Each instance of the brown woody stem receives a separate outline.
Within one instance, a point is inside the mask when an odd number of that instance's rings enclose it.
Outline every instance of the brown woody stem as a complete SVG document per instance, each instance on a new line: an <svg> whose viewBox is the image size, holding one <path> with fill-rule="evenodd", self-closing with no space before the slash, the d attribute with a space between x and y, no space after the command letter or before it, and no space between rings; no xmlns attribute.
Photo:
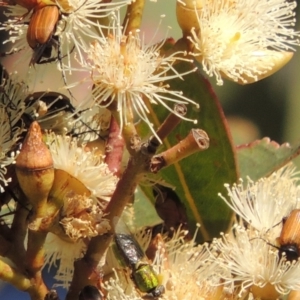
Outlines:
<svg viewBox="0 0 300 300"><path fill-rule="evenodd" d="M183 104L176 104L174 107L174 112L177 114L171 113L170 113L163 123L160 126L156 133L156 136L153 136L149 139L148 144L148 151L153 153L154 154L159 146L161 141L165 139L176 127L182 120L181 116L182 117L186 114L187 110L185 105Z"/></svg>
<svg viewBox="0 0 300 300"><path fill-rule="evenodd" d="M11 247L11 243L5 239L1 234L0 236L0 256L7 256L7 254Z"/></svg>
<svg viewBox="0 0 300 300"><path fill-rule="evenodd" d="M174 112L176 113L170 113L163 123L161 125L157 131L156 133L161 140L165 139L176 127L182 120L181 116L182 117L185 116L187 112L187 109L185 105L183 104L176 104L174 107Z"/></svg>
<svg viewBox="0 0 300 300"><path fill-rule="evenodd" d="M0 222L0 235L4 238L8 240L11 238L11 230L8 225L4 222Z"/></svg>
<svg viewBox="0 0 300 300"><path fill-rule="evenodd" d="M206 150L209 146L209 139L206 132L200 129L192 129L187 137L171 148L162 153L159 154L153 157L150 163L150 172L157 173L161 169L170 165L171 165L196 152Z"/></svg>
<svg viewBox="0 0 300 300"><path fill-rule="evenodd" d="M29 212L29 210L25 207L19 204L18 203L17 207L11 228L12 240L14 251L12 252L17 253L12 259L9 255L8 257L10 258L19 266L23 264L24 265L26 249L25 251L24 241L27 233L28 220L27 220Z"/></svg>
<svg viewBox="0 0 300 300"><path fill-rule="evenodd" d="M140 28L141 24L142 18L145 2L145 0L137 0L129 5L128 4L126 15L123 24L124 29L125 27L125 35L127 36L130 32L134 32L138 29Z"/></svg>
<svg viewBox="0 0 300 300"><path fill-rule="evenodd" d="M114 231L115 223L121 215L125 207L130 201L135 189L148 165L150 158L151 160L152 153L148 153L145 145L141 145L134 155L130 157L128 164L117 185L114 193L109 203L106 208L104 213L108 215L106 218L110 221L111 228L106 234L92 238L90 242L85 256L74 264L74 276L68 293L66 299L67 300L75 299L82 288L87 284L96 285L96 279L94 274L101 260L104 256L111 242L114 235Z"/></svg>
<svg viewBox="0 0 300 300"><path fill-rule="evenodd" d="M42 300L48 292L48 290L44 283L42 276L41 270L44 264L44 244L47 236L47 232L35 231L28 229L28 238L26 258L26 268L31 277L31 281L34 283L32 289L28 292L31 296L31 300Z"/></svg>
<svg viewBox="0 0 300 300"><path fill-rule="evenodd" d="M117 122L113 116L112 115L111 120L109 132L109 136L107 141L105 158L105 162L108 166L111 172L113 172L116 176L120 177L121 167L121 162L123 154L124 146L124 140L120 134L120 131L119 126Z"/></svg>
<svg viewBox="0 0 300 300"><path fill-rule="evenodd" d="M43 266L44 262L44 244L46 239L47 233L47 232L36 231L28 229L28 236L27 251L26 256L27 268L31 275L33 275L37 272L40 271Z"/></svg>

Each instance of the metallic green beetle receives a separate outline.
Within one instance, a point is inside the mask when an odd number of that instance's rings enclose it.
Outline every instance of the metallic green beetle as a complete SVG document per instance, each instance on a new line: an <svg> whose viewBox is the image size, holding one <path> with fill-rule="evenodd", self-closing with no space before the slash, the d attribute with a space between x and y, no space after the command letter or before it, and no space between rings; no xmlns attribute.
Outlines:
<svg viewBox="0 0 300 300"><path fill-rule="evenodd" d="M130 268L132 272L132 278L136 286L141 292L146 293L148 297L156 298L160 297L164 293L165 289L163 285L159 285L158 277L151 264L146 261L144 253L140 246L131 234L121 234L117 233L115 236L115 243L120 254L125 262Z"/></svg>

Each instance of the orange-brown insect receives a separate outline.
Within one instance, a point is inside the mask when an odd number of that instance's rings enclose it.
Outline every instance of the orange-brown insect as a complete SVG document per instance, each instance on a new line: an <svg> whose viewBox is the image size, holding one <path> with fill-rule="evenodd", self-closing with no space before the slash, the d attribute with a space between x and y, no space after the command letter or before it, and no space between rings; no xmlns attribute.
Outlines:
<svg viewBox="0 0 300 300"><path fill-rule="evenodd" d="M20 16L19 20L23 20L32 10L37 10L47 5L49 5L49 3L47 4L41 0L5 0L2 2L1 0L0 5L0 6L13 5L18 5L29 10L22 16ZM53 4L54 6L54 3Z"/></svg>
<svg viewBox="0 0 300 300"><path fill-rule="evenodd" d="M34 51L33 56L31 60L31 64L37 63L41 63L41 58L51 58L52 46L57 43L53 38L53 36L60 14L58 7L53 5L54 6L45 6L33 11L29 24L27 32L27 41L29 45Z"/></svg>
<svg viewBox="0 0 300 300"><path fill-rule="evenodd" d="M294 209L287 218L283 220L283 225L280 236L278 239L279 244L280 244L279 250L279 254L281 257L284 252L288 261L292 261L298 259L300 255L300 209Z"/></svg>

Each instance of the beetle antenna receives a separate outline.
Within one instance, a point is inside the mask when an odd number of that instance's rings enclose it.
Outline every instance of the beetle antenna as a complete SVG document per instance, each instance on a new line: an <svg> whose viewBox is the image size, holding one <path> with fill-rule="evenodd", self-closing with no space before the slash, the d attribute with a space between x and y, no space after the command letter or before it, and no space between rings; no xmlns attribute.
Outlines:
<svg viewBox="0 0 300 300"><path fill-rule="evenodd" d="M249 240L250 241L251 241L255 239L260 239L266 242L266 244L267 244L272 247L277 248L275 249L280 250L280 247L274 245L269 242L263 238L261 237L256 237Z"/></svg>

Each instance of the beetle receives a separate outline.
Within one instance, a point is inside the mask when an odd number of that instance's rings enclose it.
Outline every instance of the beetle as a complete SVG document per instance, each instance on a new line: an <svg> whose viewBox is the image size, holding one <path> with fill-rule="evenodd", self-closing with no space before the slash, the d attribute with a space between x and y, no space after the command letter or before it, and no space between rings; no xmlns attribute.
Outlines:
<svg viewBox="0 0 300 300"><path fill-rule="evenodd" d="M138 243L133 236L128 230L128 233L126 229L125 224L122 226L117 226L117 227L114 239L116 247L117 253L115 253L121 257L121 262L127 266L131 269L131 277L136 286L142 293L146 293L146 297L157 298L161 296L165 291L164 286L159 284L159 279L151 264L148 261L143 251ZM122 232L120 233L117 231L122 227ZM121 219L118 224L123 223Z"/></svg>
<svg viewBox="0 0 300 300"><path fill-rule="evenodd" d="M54 5L48 5L38 9L34 9L30 19L28 27L26 36L28 44L34 51L30 64L43 63L42 59L45 58L49 59L51 57L52 47L58 43L53 36L56 28L57 23L60 17L60 12L58 7ZM48 60L44 61L48 63Z"/></svg>
<svg viewBox="0 0 300 300"><path fill-rule="evenodd" d="M113 248L116 255L122 265L130 268L131 272L131 278L140 292L146 293L146 297L157 298L161 296L165 291L165 287L159 284L159 277L154 270L152 266L141 247L130 231L123 219L119 218L114 221L115 225L115 229L114 244Z"/></svg>
<svg viewBox="0 0 300 300"><path fill-rule="evenodd" d="M28 128L32 122L36 120L38 121L43 129L51 129L59 132L61 128L63 132L67 129L67 134L76 137L91 133L104 141L104 138L101 134L101 129L91 126L82 120L82 114L86 111L84 110L80 111L75 108L68 97L63 94L55 92L35 92L26 97L24 101L27 107L23 119ZM83 127L84 131L78 130Z"/></svg>
<svg viewBox="0 0 300 300"><path fill-rule="evenodd" d="M57 24L61 17L61 13L57 5L47 5L38 5L33 8L29 8L27 13L15 19L15 23L17 24L27 17L29 15L29 20L23 21L23 25L28 25L27 30L26 37L27 43L33 51L33 54L29 64L31 65L38 64L43 64L52 62L57 60L61 60L62 56L60 52L60 44L59 37L54 35L56 28ZM17 50L12 50L5 53L1 53L1 57L2 56L10 55L23 49L19 49ZM53 48L57 48L57 56L51 57ZM3 6L4 5L11 5L13 4L4 2Z"/></svg>
<svg viewBox="0 0 300 300"><path fill-rule="evenodd" d="M291 262L298 259L300 256L300 209L293 209L288 216L282 219L282 227L280 235L276 240L279 246L274 245L265 240L267 244L277 249L278 251L279 258L285 256L286 260ZM274 225L277 226L278 224Z"/></svg>
<svg viewBox="0 0 300 300"><path fill-rule="evenodd" d="M279 254L280 258L284 252L287 260L290 261L297 260L300 255L300 209L293 209L287 218L283 219L283 224L281 232L278 241L280 245L279 249Z"/></svg>

